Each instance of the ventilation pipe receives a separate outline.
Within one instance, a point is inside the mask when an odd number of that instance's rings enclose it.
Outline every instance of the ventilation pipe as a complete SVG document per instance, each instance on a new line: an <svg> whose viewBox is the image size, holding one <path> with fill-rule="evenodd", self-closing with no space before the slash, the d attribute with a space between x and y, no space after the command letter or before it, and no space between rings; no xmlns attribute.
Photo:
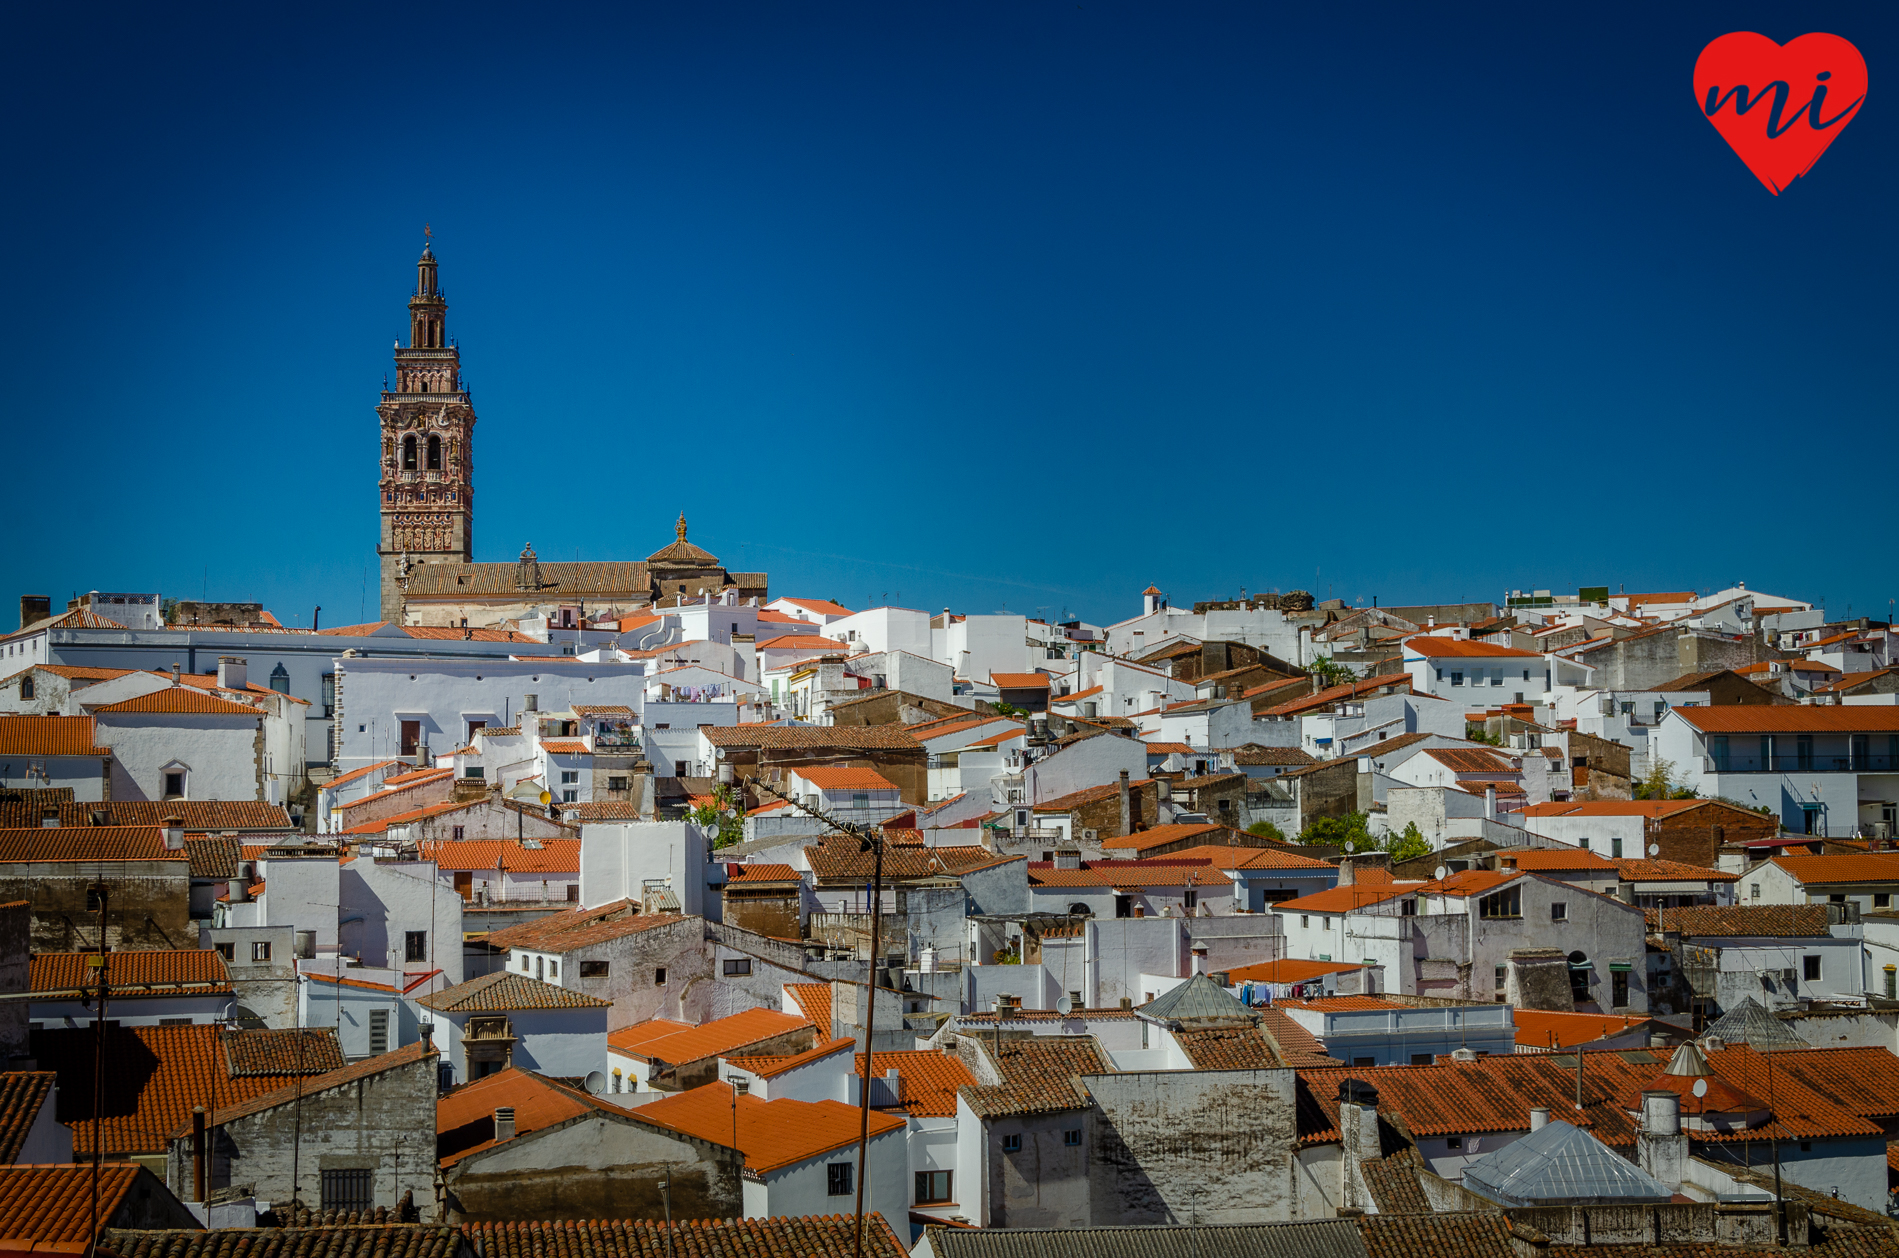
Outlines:
<svg viewBox="0 0 1899 1258"><path fill-rule="evenodd" d="M498 1107L493 1111L494 1141L499 1142L513 1139L516 1133L516 1112L514 1107Z"/></svg>
<svg viewBox="0 0 1899 1258"><path fill-rule="evenodd" d="M1550 1122L1551 1112L1550 1108L1545 1106L1532 1107L1529 1113L1529 1128L1532 1133L1540 1130Z"/></svg>

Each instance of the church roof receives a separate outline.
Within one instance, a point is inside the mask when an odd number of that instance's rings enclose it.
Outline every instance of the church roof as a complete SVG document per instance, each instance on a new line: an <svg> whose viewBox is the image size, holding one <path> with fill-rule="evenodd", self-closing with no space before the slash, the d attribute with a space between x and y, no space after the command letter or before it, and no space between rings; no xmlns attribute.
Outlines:
<svg viewBox="0 0 1899 1258"><path fill-rule="evenodd" d="M687 524L682 512L676 524L676 541L649 556L646 562L650 565L702 568L718 567L719 559L703 549L687 541Z"/></svg>
<svg viewBox="0 0 1899 1258"><path fill-rule="evenodd" d="M522 590L518 562L453 564L425 563L409 570L406 591L409 597L453 598L458 597L526 596L546 600L585 596L590 598L613 597L644 600L651 595L651 580L645 562L588 561L584 562L539 562L540 585L537 591Z"/></svg>

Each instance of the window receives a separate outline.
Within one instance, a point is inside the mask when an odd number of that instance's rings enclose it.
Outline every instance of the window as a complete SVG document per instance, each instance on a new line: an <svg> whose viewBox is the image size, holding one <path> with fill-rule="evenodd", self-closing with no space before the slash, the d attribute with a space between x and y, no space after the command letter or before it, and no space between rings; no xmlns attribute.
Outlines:
<svg viewBox="0 0 1899 1258"><path fill-rule="evenodd" d="M1888 908L1890 905L1890 893L1874 893L1872 898L1874 908Z"/></svg>
<svg viewBox="0 0 1899 1258"><path fill-rule="evenodd" d="M1821 957L1817 955L1808 955L1803 957L1803 978L1808 982L1817 981L1821 978Z"/></svg>
<svg viewBox="0 0 1899 1258"><path fill-rule="evenodd" d="M19 695L22 700L29 700L35 698L35 691L33 679L29 674L21 679L19 690Z"/></svg>
<svg viewBox="0 0 1899 1258"><path fill-rule="evenodd" d="M415 756L420 743L420 720L403 720L399 722L400 738L400 754L405 757Z"/></svg>
<svg viewBox="0 0 1899 1258"><path fill-rule="evenodd" d="M373 1171L366 1169L322 1170L321 1175L321 1202L323 1210L363 1211L373 1208Z"/></svg>
<svg viewBox="0 0 1899 1258"><path fill-rule="evenodd" d="M1301 929L1309 929L1310 922L1309 915L1301 915L1300 920Z"/></svg>
<svg viewBox="0 0 1899 1258"><path fill-rule="evenodd" d="M411 962L424 961L428 960L427 931L407 931L405 935L405 960Z"/></svg>
<svg viewBox="0 0 1899 1258"><path fill-rule="evenodd" d="M662 987L666 985L667 977L667 971L663 966L655 969L654 985L658 987Z"/></svg>
<svg viewBox="0 0 1899 1258"><path fill-rule="evenodd" d="M321 685L320 694L323 711L322 715L326 717L334 716L335 694L335 676L332 672L321 675Z"/></svg>
<svg viewBox="0 0 1899 1258"><path fill-rule="evenodd" d="M174 799L184 797L186 788L186 773L173 771L164 773L163 796L168 799Z"/></svg>
<svg viewBox="0 0 1899 1258"><path fill-rule="evenodd" d="M1376 1057L1354 1057L1351 1063L1354 1068L1366 1068L1375 1067L1377 1063Z"/></svg>
<svg viewBox="0 0 1899 1258"><path fill-rule="evenodd" d="M545 977L545 958L541 957L534 958L535 976L538 981L544 981Z"/></svg>
<svg viewBox="0 0 1899 1258"><path fill-rule="evenodd" d="M402 447L402 464L403 470L413 471L417 469L417 444L414 434L404 436Z"/></svg>
<svg viewBox="0 0 1899 1258"><path fill-rule="evenodd" d="M577 789L568 788L562 790L562 803L574 803L578 802L578 793Z"/></svg>
<svg viewBox="0 0 1899 1258"><path fill-rule="evenodd" d="M1488 919L1516 918L1521 916L1520 887L1511 887L1480 899L1480 917Z"/></svg>
<svg viewBox="0 0 1899 1258"><path fill-rule="evenodd" d="M1063 1142L1065 1147L1079 1147L1082 1143L1082 1129L1065 1129L1063 1134L1064 1138Z"/></svg>
<svg viewBox="0 0 1899 1258"><path fill-rule="evenodd" d="M389 1051L388 1035L389 1015L388 1010L378 1009L369 1012L369 1051L371 1055L380 1055Z"/></svg>
<svg viewBox="0 0 1899 1258"><path fill-rule="evenodd" d="M1018 1134L1007 1134L1002 1137L1002 1151L1006 1153L1020 1152L1022 1147L1022 1136Z"/></svg>
<svg viewBox="0 0 1899 1258"><path fill-rule="evenodd" d="M1611 1002L1613 1007L1626 1007L1629 1002L1629 974L1625 971L1611 971Z"/></svg>
<svg viewBox="0 0 1899 1258"><path fill-rule="evenodd" d="M1551 905L1551 920L1555 922L1561 922L1567 920L1566 906L1566 902L1553 902Z"/></svg>
<svg viewBox="0 0 1899 1258"><path fill-rule="evenodd" d="M437 471L442 470L442 443L440 437L432 434L428 437L426 449L426 457L427 469Z"/></svg>
<svg viewBox="0 0 1899 1258"><path fill-rule="evenodd" d="M850 1162L827 1164L827 1195L836 1197L850 1195L853 1190L853 1175L854 1167Z"/></svg>
<svg viewBox="0 0 1899 1258"><path fill-rule="evenodd" d="M609 776L608 781L608 791L613 792L623 792L628 790L629 779L624 776Z"/></svg>
<svg viewBox="0 0 1899 1258"><path fill-rule="evenodd" d="M1593 965L1584 953L1579 950L1568 953L1569 973L1572 990L1572 999L1578 1003L1590 1001L1589 986Z"/></svg>
<svg viewBox="0 0 1899 1258"><path fill-rule="evenodd" d="M1414 1053L1410 1055L1410 1064L1415 1066L1419 1065L1428 1066L1434 1064L1434 1054L1428 1053Z"/></svg>
<svg viewBox="0 0 1899 1258"><path fill-rule="evenodd" d="M563 784L576 784L579 780L579 774L577 770L562 770L560 776L560 782Z"/></svg>
<svg viewBox="0 0 1899 1258"><path fill-rule="evenodd" d="M1462 1150L1462 1136L1449 1136L1446 1140L1446 1147L1451 1150Z"/></svg>
<svg viewBox="0 0 1899 1258"><path fill-rule="evenodd" d="M1326 931L1330 930L1332 923L1332 917L1328 915L1322 918L1322 929Z"/></svg>
<svg viewBox="0 0 1899 1258"><path fill-rule="evenodd" d="M465 827L460 825L452 827L452 838L456 841L462 841L465 836Z"/></svg>
<svg viewBox="0 0 1899 1258"><path fill-rule="evenodd" d="M1451 675L1451 686L1456 687L1463 685L1463 673L1460 671L1453 671Z"/></svg>
<svg viewBox="0 0 1899 1258"><path fill-rule="evenodd" d="M1750 883L1750 898L1756 900L1761 899L1761 884L1757 882Z"/></svg>
<svg viewBox="0 0 1899 1258"><path fill-rule="evenodd" d="M690 762L682 761L677 761L674 766L675 768L675 776L682 778L691 776L690 772L691 766Z"/></svg>
<svg viewBox="0 0 1899 1258"><path fill-rule="evenodd" d="M161 1018L158 1024L162 1026L187 1026L192 1025L192 1020L188 1017L178 1017L174 1018Z"/></svg>
<svg viewBox="0 0 1899 1258"><path fill-rule="evenodd" d="M559 962L556 960L550 960L548 964L548 978L550 982L557 982L559 978Z"/></svg>
<svg viewBox="0 0 1899 1258"><path fill-rule="evenodd" d="M227 963L234 961L234 957L235 947L234 943L219 943L214 946L220 955Z"/></svg>
<svg viewBox="0 0 1899 1258"><path fill-rule="evenodd" d="M1619 837L1615 837L1611 839L1611 859L1621 859L1623 856L1623 839Z"/></svg>
<svg viewBox="0 0 1899 1258"><path fill-rule="evenodd" d="M751 960L747 958L736 958L734 959L725 959L722 964L722 971L725 976L745 976L751 974Z"/></svg>
<svg viewBox="0 0 1899 1258"><path fill-rule="evenodd" d="M1444 681L1444 670L1440 668L1436 670L1436 680L1440 682Z"/></svg>
<svg viewBox="0 0 1899 1258"><path fill-rule="evenodd" d="M868 792L859 792L852 795L852 808L867 808L870 802Z"/></svg>
<svg viewBox="0 0 1899 1258"><path fill-rule="evenodd" d="M601 960L583 960L579 962L580 968L579 977L584 978L604 978L609 977L610 969L610 962Z"/></svg>
<svg viewBox="0 0 1899 1258"><path fill-rule="evenodd" d="M1899 968L1888 964L1883 971L1885 996L1889 999L1899 999Z"/></svg>
<svg viewBox="0 0 1899 1258"><path fill-rule="evenodd" d="M952 1191L953 1173L949 1171L915 1172L915 1199L918 1204L950 1203L954 1200Z"/></svg>
<svg viewBox="0 0 1899 1258"><path fill-rule="evenodd" d="M1183 898L1184 907L1191 910L1197 907L1197 889L1190 887L1184 891Z"/></svg>
<svg viewBox="0 0 1899 1258"><path fill-rule="evenodd" d="M1504 683L1503 671L1500 668L1492 672L1490 679L1491 686L1496 687L1501 687Z"/></svg>
<svg viewBox="0 0 1899 1258"><path fill-rule="evenodd" d="M253 962L266 962L270 960L272 951L271 943L267 941L258 941L252 943L251 954Z"/></svg>

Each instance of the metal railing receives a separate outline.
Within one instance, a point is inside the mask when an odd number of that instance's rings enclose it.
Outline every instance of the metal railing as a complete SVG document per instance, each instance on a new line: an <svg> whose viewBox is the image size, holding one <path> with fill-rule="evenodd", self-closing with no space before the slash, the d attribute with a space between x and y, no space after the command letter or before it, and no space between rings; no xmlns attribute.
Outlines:
<svg viewBox="0 0 1899 1258"><path fill-rule="evenodd" d="M1842 755L1802 754L1798 750L1771 755L1736 755L1703 757L1703 773L1800 772L1899 772L1899 756L1879 754Z"/></svg>

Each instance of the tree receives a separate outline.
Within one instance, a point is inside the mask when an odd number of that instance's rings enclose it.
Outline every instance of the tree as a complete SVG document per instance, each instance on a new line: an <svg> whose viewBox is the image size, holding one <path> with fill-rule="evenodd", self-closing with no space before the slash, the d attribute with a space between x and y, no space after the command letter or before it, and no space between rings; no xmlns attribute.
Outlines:
<svg viewBox="0 0 1899 1258"><path fill-rule="evenodd" d="M715 785L713 799L692 809L690 818L703 830L712 834L714 849L731 846L743 841L743 825L742 810L731 788L723 784Z"/></svg>
<svg viewBox="0 0 1899 1258"><path fill-rule="evenodd" d="M1027 711L1010 704L997 700L990 704L995 715L1006 717L1024 717L1028 715Z"/></svg>
<svg viewBox="0 0 1899 1258"><path fill-rule="evenodd" d="M1341 817L1319 817L1308 823L1299 836L1299 843L1334 845L1344 848L1350 843L1350 850L1365 850L1374 845L1368 830L1366 813L1353 812Z"/></svg>
<svg viewBox="0 0 1899 1258"><path fill-rule="evenodd" d="M1346 684L1356 679L1356 675L1350 667L1339 664L1330 657L1318 657L1308 665L1308 673L1319 680L1323 688Z"/></svg>
<svg viewBox="0 0 1899 1258"><path fill-rule="evenodd" d="M1494 746L1502 747L1503 741L1501 735L1491 735L1487 733L1484 727L1467 723L1465 736L1467 740Z"/></svg>
<svg viewBox="0 0 1899 1258"><path fill-rule="evenodd" d="M1388 835L1384 849L1390 854L1393 865L1430 854L1431 847L1414 822L1408 822L1404 830L1396 835Z"/></svg>
<svg viewBox="0 0 1899 1258"><path fill-rule="evenodd" d="M1652 757L1648 770L1635 788L1634 798L1644 800L1657 800L1669 798L1670 782L1675 770L1673 762L1660 757Z"/></svg>
<svg viewBox="0 0 1899 1258"><path fill-rule="evenodd" d="M1253 823L1246 828L1246 833L1258 837L1266 838L1276 842L1286 842L1285 837L1282 831L1274 824L1268 821L1261 820Z"/></svg>

